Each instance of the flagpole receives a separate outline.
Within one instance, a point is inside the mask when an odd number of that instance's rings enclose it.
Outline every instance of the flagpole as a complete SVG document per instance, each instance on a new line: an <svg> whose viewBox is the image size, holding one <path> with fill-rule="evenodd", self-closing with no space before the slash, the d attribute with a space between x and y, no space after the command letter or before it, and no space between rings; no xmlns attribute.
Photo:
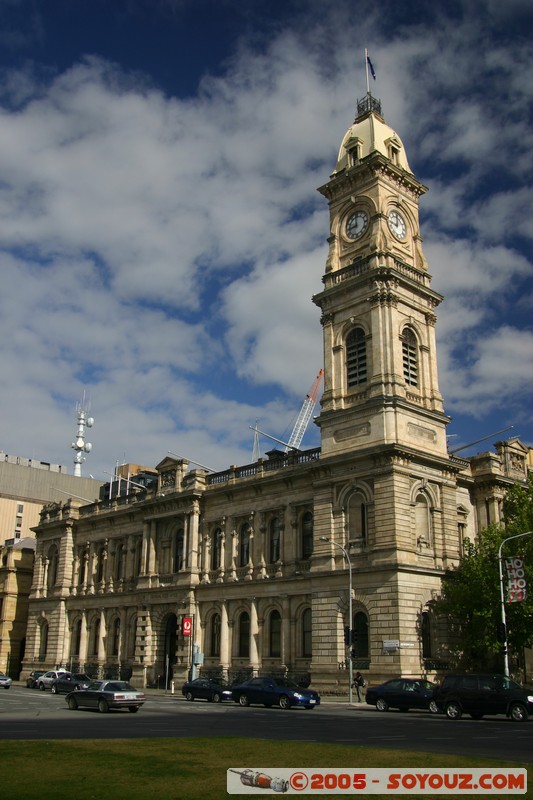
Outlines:
<svg viewBox="0 0 533 800"><path fill-rule="evenodd" d="M365 50L365 61L366 79L366 83L367 95L371 94L370 93L369 84L368 61L368 51L366 47Z"/></svg>

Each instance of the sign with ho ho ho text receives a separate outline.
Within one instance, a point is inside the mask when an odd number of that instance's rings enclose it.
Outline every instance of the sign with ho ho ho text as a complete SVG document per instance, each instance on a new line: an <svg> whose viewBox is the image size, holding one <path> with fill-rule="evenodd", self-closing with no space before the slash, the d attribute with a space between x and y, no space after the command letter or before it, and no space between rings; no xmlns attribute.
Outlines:
<svg viewBox="0 0 533 800"><path fill-rule="evenodd" d="M525 575L525 568L523 559L517 556L516 558L506 559L505 564L507 575L507 590L506 603L522 602L526 600L527 596L527 583Z"/></svg>

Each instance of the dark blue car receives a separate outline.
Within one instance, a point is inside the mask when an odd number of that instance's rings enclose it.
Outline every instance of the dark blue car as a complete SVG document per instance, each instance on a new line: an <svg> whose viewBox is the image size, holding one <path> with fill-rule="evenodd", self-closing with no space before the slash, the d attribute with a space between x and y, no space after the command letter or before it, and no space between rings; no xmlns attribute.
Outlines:
<svg viewBox="0 0 533 800"><path fill-rule="evenodd" d="M217 680L209 678L199 678L184 683L182 687L182 693L188 701L193 701L196 699L204 699L210 702L219 703L227 700L232 701L232 691L229 685L224 681L220 679Z"/></svg>
<svg viewBox="0 0 533 800"><path fill-rule="evenodd" d="M434 685L425 679L402 678L396 678L374 687L369 688L366 693L366 704L375 705L378 711L386 711L390 708L396 708L405 712L411 708L420 709L428 709L435 714L438 710L432 701Z"/></svg>
<svg viewBox="0 0 533 800"><path fill-rule="evenodd" d="M233 700L243 706L247 706L251 704L261 704L268 708L274 705L278 705L283 709L288 709L294 706L302 706L307 709L311 709L320 704L320 695L315 690L303 688L291 681L283 678L265 677L257 677L232 687Z"/></svg>

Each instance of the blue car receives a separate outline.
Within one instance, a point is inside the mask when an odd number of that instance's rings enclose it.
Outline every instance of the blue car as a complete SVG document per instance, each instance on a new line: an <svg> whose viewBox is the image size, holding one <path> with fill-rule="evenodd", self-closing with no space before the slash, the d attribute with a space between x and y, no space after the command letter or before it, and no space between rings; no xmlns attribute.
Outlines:
<svg viewBox="0 0 533 800"><path fill-rule="evenodd" d="M184 683L182 687L182 693L188 701L193 701L196 699L204 699L210 702L219 703L223 701L232 701L232 692L230 686L222 680L216 680L208 678L199 678L194 680Z"/></svg>
<svg viewBox="0 0 533 800"><path fill-rule="evenodd" d="M302 706L307 709L311 709L320 704L320 695L315 690L303 688L291 681L283 678L265 677L255 677L241 684L233 685L232 690L233 700L242 706L247 706L251 704L261 704L268 708L278 704L281 709L289 709L294 706Z"/></svg>
<svg viewBox="0 0 533 800"><path fill-rule="evenodd" d="M433 699L434 684L424 679L402 678L396 678L374 687L369 688L366 693L366 704L377 706L377 710L382 712L387 711L391 708L396 708L402 711L407 711L412 708L417 709L429 709L433 714L438 711Z"/></svg>

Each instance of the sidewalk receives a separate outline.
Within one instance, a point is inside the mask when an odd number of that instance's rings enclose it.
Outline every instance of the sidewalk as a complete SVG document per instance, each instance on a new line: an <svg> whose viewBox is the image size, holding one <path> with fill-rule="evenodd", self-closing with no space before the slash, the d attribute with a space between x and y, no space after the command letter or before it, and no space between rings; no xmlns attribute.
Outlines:
<svg viewBox="0 0 533 800"><path fill-rule="evenodd" d="M173 694L171 690L153 688L139 689L145 693L147 697L167 697L185 701L185 697L181 693L181 684L178 689L176 686ZM321 695L321 705L328 704L334 704L349 705L348 696L336 695ZM365 708L366 704L365 700L359 701L354 699L351 705L354 707L360 706Z"/></svg>
<svg viewBox="0 0 533 800"><path fill-rule="evenodd" d="M147 698L154 697L164 697L173 698L180 701L185 701L185 697L181 693L181 685L174 687L174 693L170 690L154 688L147 688L143 689L139 687L134 688L144 692ZM321 705L332 704L349 705L348 694L344 695L321 695ZM366 703L364 700L360 701L356 700L354 692L354 699L351 705L353 707L365 707ZM13 681L12 686L22 687L26 687L25 681ZM37 691L36 688L30 691Z"/></svg>

